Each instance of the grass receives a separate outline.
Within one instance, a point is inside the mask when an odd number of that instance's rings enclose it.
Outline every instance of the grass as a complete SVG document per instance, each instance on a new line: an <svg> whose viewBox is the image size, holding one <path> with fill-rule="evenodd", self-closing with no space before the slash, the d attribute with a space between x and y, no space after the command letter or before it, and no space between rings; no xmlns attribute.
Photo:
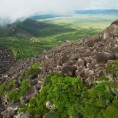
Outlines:
<svg viewBox="0 0 118 118"><path fill-rule="evenodd" d="M117 16L113 15L72 15L74 16L62 17L56 18L52 18L44 20L43 21L51 23L58 24L62 26L68 26L66 27L70 26L69 27L77 29L82 28L90 28L102 30L104 29L112 23L110 22L114 22L112 21L117 20Z"/></svg>

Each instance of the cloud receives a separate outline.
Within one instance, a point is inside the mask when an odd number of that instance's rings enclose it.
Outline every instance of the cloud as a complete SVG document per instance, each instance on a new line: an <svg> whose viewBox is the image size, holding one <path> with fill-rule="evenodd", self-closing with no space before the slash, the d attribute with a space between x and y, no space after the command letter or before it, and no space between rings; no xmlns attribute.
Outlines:
<svg viewBox="0 0 118 118"><path fill-rule="evenodd" d="M50 13L50 12L52 13L67 14L71 13L75 10L80 9L112 9L117 9L118 7L118 0L86 0L0 0L0 18L3 19L10 19L10 21L14 21L20 18L24 18L37 13L37 14Z"/></svg>

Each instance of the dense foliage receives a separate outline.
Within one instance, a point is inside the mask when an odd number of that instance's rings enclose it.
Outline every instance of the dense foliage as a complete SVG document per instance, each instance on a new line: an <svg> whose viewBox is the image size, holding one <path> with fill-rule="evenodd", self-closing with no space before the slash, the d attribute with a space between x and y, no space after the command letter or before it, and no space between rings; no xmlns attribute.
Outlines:
<svg viewBox="0 0 118 118"><path fill-rule="evenodd" d="M29 103L20 107L20 111L29 112L33 114L39 114L40 117L45 114L46 115L47 113L48 118L67 118L70 116L73 118L83 117L84 118L106 118L107 115L107 118L117 118L118 112L117 114L118 106L116 103L118 103L118 98L117 100L118 92L116 88L118 88L118 82L106 82L100 83L96 85L91 88L86 87L80 80L79 78L67 77L62 76L58 75L53 75L48 77L47 77L44 82L44 86L40 93L35 97L30 99ZM53 109L47 109L46 107L46 103L47 101L51 101L55 106L55 108ZM110 111L110 112L108 116L107 112Z"/></svg>

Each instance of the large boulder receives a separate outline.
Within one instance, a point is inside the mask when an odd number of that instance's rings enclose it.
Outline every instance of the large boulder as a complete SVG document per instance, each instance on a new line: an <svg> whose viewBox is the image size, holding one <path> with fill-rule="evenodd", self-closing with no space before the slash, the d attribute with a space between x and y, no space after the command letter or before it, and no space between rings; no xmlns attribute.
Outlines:
<svg viewBox="0 0 118 118"><path fill-rule="evenodd" d="M66 65L64 66L63 66L61 71L63 75L70 76L75 76L75 72L77 68L74 66Z"/></svg>
<svg viewBox="0 0 118 118"><path fill-rule="evenodd" d="M96 54L96 59L98 63L107 63L109 59L110 60L115 60L116 58L114 54L107 52L100 52Z"/></svg>
<svg viewBox="0 0 118 118"><path fill-rule="evenodd" d="M89 47L93 47L96 41L97 42L100 40L98 38L94 37L91 38L91 36L89 39L85 40L85 44Z"/></svg>

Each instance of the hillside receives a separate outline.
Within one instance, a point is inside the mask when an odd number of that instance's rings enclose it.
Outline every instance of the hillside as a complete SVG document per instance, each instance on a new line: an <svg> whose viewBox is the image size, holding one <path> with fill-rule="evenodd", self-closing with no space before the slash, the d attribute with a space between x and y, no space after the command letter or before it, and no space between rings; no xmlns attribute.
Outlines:
<svg viewBox="0 0 118 118"><path fill-rule="evenodd" d="M4 27L0 27L0 37L7 36L18 36L22 37L27 38L30 36L40 36L42 37L48 35L46 36L53 35L54 31L56 33L71 31L73 30L71 29L69 29L62 27L52 24L45 23L41 22L37 22L36 20L31 19L27 19L25 20L22 22L23 21L18 21L12 24L10 24ZM45 30L45 35L43 31Z"/></svg>
<svg viewBox="0 0 118 118"><path fill-rule="evenodd" d="M1 105L3 105L5 109L0 109L1 113L5 118L9 117L30 118L69 118L67 117L76 118L89 118L117 118L118 114L118 77L117 79L118 73L118 27L118 21L114 21L111 25L102 32L94 36L81 39L81 40L70 42L72 41L66 41L55 48L49 51L44 52L38 56L26 59L27 60L18 61L12 65L8 72L1 77L2 83L0 86Z"/></svg>

